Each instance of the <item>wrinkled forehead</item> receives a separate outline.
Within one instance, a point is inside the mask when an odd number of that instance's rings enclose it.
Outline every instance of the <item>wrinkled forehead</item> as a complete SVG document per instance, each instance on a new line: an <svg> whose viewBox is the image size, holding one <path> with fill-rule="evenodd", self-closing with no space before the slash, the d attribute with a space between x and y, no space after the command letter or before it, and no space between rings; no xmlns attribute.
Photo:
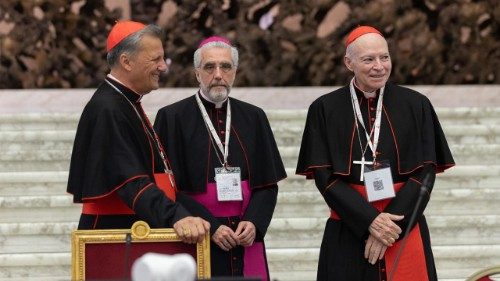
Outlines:
<svg viewBox="0 0 500 281"><path fill-rule="evenodd" d="M363 35L358 38L351 44L355 51L358 55L362 55L364 53L389 53L387 41L381 35L374 33L369 33Z"/></svg>
<svg viewBox="0 0 500 281"><path fill-rule="evenodd" d="M139 43L139 50L147 50L145 49L154 50L162 50L163 52L163 44L160 38L159 38L155 36L146 34L141 39Z"/></svg>
<svg viewBox="0 0 500 281"><path fill-rule="evenodd" d="M215 63L220 62L226 62L233 63L232 61L231 50L230 48L216 47L208 47L210 48L205 48L201 50L201 60L202 64L205 64L209 62Z"/></svg>

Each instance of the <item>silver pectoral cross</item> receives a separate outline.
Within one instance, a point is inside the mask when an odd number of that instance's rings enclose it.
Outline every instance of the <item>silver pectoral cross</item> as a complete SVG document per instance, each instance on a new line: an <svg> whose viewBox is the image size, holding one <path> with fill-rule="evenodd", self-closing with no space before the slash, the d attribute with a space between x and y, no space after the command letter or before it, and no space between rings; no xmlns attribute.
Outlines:
<svg viewBox="0 0 500 281"><path fill-rule="evenodd" d="M364 155L361 159L362 160L357 160L353 161L353 164L357 164L362 166L361 167L360 181L364 181L364 169L366 164L372 165L373 163L373 161L365 161Z"/></svg>

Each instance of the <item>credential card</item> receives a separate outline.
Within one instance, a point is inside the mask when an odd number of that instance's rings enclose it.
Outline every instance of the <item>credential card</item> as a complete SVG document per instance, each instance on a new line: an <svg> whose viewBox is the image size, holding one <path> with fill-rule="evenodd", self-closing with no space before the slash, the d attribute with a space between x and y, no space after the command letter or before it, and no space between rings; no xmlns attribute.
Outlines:
<svg viewBox="0 0 500 281"><path fill-rule="evenodd" d="M241 177L240 167L228 167L226 168L220 167L215 169L215 179L217 187L217 197L219 201L239 201L243 200L242 196Z"/></svg>
<svg viewBox="0 0 500 281"><path fill-rule="evenodd" d="M394 197L395 193L393 183L390 167L388 167L366 172L364 174L364 180L368 198L368 201L371 202L385 199Z"/></svg>

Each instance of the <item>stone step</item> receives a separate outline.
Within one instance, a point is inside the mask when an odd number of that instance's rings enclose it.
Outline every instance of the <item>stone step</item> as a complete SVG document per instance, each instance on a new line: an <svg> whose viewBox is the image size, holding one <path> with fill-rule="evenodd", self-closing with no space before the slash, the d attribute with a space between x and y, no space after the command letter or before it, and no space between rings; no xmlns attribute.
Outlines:
<svg viewBox="0 0 500 281"><path fill-rule="evenodd" d="M0 196L0 207L9 208L18 208L23 206L24 203L30 207L59 207L66 206L71 203L71 196L63 191L56 195L34 195ZM432 195L432 200L458 202L466 199L471 200L496 200L500 192L500 188L453 188L455 189L442 188L439 182L435 185ZM294 191L284 190L286 183L286 179L278 196L279 202L292 204L309 203L317 203L323 200L316 189L310 188L299 191ZM313 183L309 181L308 183Z"/></svg>
<svg viewBox="0 0 500 281"><path fill-rule="evenodd" d="M27 113L25 114L0 114L0 131L27 131L50 130L74 130L77 126L80 117L80 113L76 114L72 113Z"/></svg>
<svg viewBox="0 0 500 281"><path fill-rule="evenodd" d="M12 114L0 114L0 131L13 130L46 130L75 129L80 117L80 112L77 113L34 113ZM456 123L463 124L497 124L500 117L500 108L496 107L464 107L460 108L440 107L435 108L435 109L441 123L446 124ZM304 124L307 114L307 109L275 109L265 110L271 124L290 123ZM149 119L153 121L157 112L148 112Z"/></svg>
<svg viewBox="0 0 500 281"><path fill-rule="evenodd" d="M55 275L42 277L38 276L33 277L25 276L25 275L20 278L14 277L6 277L4 278L0 277L0 281L70 281L70 275L66 274L63 275L65 276L53 276ZM31 273L35 270L39 270L35 268L31 268L29 271ZM63 270L65 274L67 270L70 270L65 268L66 269ZM57 272L57 266L55 271L53 272ZM41 271L46 271L42 269ZM0 268L1 271L3 269L1 268Z"/></svg>
<svg viewBox="0 0 500 281"><path fill-rule="evenodd" d="M51 171L33 172L30 171L26 172L0 172L0 196L12 196L35 195L41 194L46 195L57 195L66 194L66 189L68 177L68 171Z"/></svg>
<svg viewBox="0 0 500 281"><path fill-rule="evenodd" d="M497 163L500 158L500 144L498 143L477 145L473 144L450 144L450 149L455 160L455 162L461 165L476 165L488 163L494 164ZM296 167L298 157L300 149L300 146L280 146L279 149L282 159L286 167Z"/></svg>
<svg viewBox="0 0 500 281"><path fill-rule="evenodd" d="M493 244L500 245L500 216L488 214L489 215L456 215L452 214L446 215L433 215L426 211L426 218L430 227L431 239L433 245L446 245L450 246L459 245L471 245L469 244L484 245Z"/></svg>
<svg viewBox="0 0 500 281"><path fill-rule="evenodd" d="M70 251L70 233L77 228L78 220L73 221L51 222L18 222L0 223L0 253L32 253ZM500 215L434 215L430 214L427 218L431 233L432 242L434 246L453 245L479 245L500 244ZM273 218L266 237L267 248L288 248L292 245L302 248L315 248L320 247L325 224L327 219L326 217L290 218Z"/></svg>
<svg viewBox="0 0 500 281"><path fill-rule="evenodd" d="M486 267L500 264L500 245L492 245L487 245L467 246L463 245L453 246L433 246L433 253L434 253L439 280L442 278L465 278L471 275L477 271Z"/></svg>
<svg viewBox="0 0 500 281"><path fill-rule="evenodd" d="M468 188L472 189L491 188L500 188L500 165L458 165L451 168L445 172L437 175L437 179L435 185L441 189ZM313 180L305 180L305 177L300 175L295 175L295 168L285 168L288 176L286 180L280 182L279 186L289 191L317 190Z"/></svg>
<svg viewBox="0 0 500 281"><path fill-rule="evenodd" d="M453 144L473 144L477 145L486 144L495 144L500 143L500 122L492 124L451 124L443 127L448 143ZM285 124L281 126L276 125L272 127L275 135L278 146L300 146L304 127L303 125Z"/></svg>
<svg viewBox="0 0 500 281"><path fill-rule="evenodd" d="M439 280L448 279L464 279L473 273L489 264L500 264L500 245L474 245L470 246L433 246ZM295 248L293 249L270 249L267 251L269 265L271 272L275 273L274 277L279 278L285 280L315 280L315 277L319 252L319 248ZM309 278L305 279L296 279L287 273L302 272L307 272L312 275L300 276ZM282 272L286 277L286 279L281 276Z"/></svg>
<svg viewBox="0 0 500 281"><path fill-rule="evenodd" d="M76 132L75 130L41 130L37 131L34 130L30 131L0 131L0 148L5 151L10 150L20 150L31 145L46 149L67 149L72 147Z"/></svg>
<svg viewBox="0 0 500 281"><path fill-rule="evenodd" d="M5 253L30 253L67 252L71 250L71 232L77 229L78 221L72 221L70 222L33 222L21 223L17 222L7 223L0 223L0 235L1 239L0 246L0 252Z"/></svg>
<svg viewBox="0 0 500 281"><path fill-rule="evenodd" d="M72 202L72 196L68 194L62 195L52 195L0 196L0 206L3 210L0 214L0 223L12 222L13 218L20 222L32 222L34 217L41 217L50 222L61 221L77 221L81 206ZM464 189L459 188L453 189L442 189L437 187L433 190L431 199L426 210L427 214L438 215L452 214L457 215L500 215L500 209L497 204L500 200L500 188ZM291 217L302 218L308 218L312 217L325 218L329 213L326 204L318 191L311 190L309 191L287 191L278 193L278 202L274 214L274 218L287 218Z"/></svg>
<svg viewBox="0 0 500 281"><path fill-rule="evenodd" d="M499 162L493 162L489 165L479 164L467 164L459 163L455 166L447 170L443 173L438 174L435 182L434 189L438 188L441 189L481 189L485 188L492 189L496 189L500 188L500 165L495 165ZM318 191L313 180L305 180L305 176L295 174L295 168L286 168L287 174L287 178L279 183L280 192L287 191L299 192L302 191ZM486 163L491 163L486 161Z"/></svg>
<svg viewBox="0 0 500 281"><path fill-rule="evenodd" d="M65 191L71 150L80 113L0 115L0 280L70 280L69 234L77 226L81 206L73 203ZM500 108L435 108L459 166L438 177L432 197L426 212L431 232L438 270L439 280L452 281L462 280L474 272L488 265L500 264L500 233L498 204L500 184L500 166L496 165L500 150ZM305 107L298 110L266 110L286 165L289 178L281 182L277 210L268 232L267 245L272 278L283 280L315 280L319 247L328 209L312 181L307 181L301 176L293 174L307 111ZM157 112L148 112L152 121Z"/></svg>
<svg viewBox="0 0 500 281"><path fill-rule="evenodd" d="M494 144L500 142L500 122L493 124L450 124L443 127L447 138L448 142L454 144ZM11 145L27 142L33 142L40 143L50 141L68 141L73 143L76 130L63 129L59 130L50 129L48 130L32 130L28 131L20 130L6 130L0 131L0 141L3 143L2 148L7 148ZM289 124L284 123L281 125L274 125L272 128L279 146L299 146L300 144L303 131L303 125Z"/></svg>
<svg viewBox="0 0 500 281"><path fill-rule="evenodd" d="M59 150L37 149L32 149L28 150L24 149L25 150L8 150L0 156L0 169L4 172L12 172L25 170L26 171L68 171L70 166L71 150Z"/></svg>
<svg viewBox="0 0 500 281"><path fill-rule="evenodd" d="M500 107L463 107L459 108L455 107L452 108L448 107L439 107L435 109L441 124L498 124L498 120L500 119ZM300 124L300 122L305 123L307 115L307 109L299 109L293 110L285 109L281 110L277 109L275 110L267 110L266 114L271 124L289 123L290 122Z"/></svg>
<svg viewBox="0 0 500 281"><path fill-rule="evenodd" d="M52 195L48 196L44 195L36 196L16 196L0 197L0 207L2 211L0 215L0 223L6 223L14 221L18 222L27 222L25 223L36 221L36 218L44 218L45 222L68 221L78 221L81 210L81 205L72 203L72 196L68 194L69 195Z"/></svg>
<svg viewBox="0 0 500 281"><path fill-rule="evenodd" d="M0 173L0 196L36 195L39 194L50 195L65 194L68 172L66 171L44 171L40 172L4 172ZM471 165L469 166L456 166L443 174L439 174L436 181L436 189L480 189L484 188L491 189L500 187L500 166L481 166ZM279 183L280 189L280 193L287 192L315 191L317 190L312 180L305 180L305 177L293 174L294 168L287 168L288 178Z"/></svg>
<svg viewBox="0 0 500 281"><path fill-rule="evenodd" d="M71 279L71 252L58 252L56 253L18 253L8 254L0 253L0 280L7 280L11 281L16 280L67 280Z"/></svg>
<svg viewBox="0 0 500 281"><path fill-rule="evenodd" d="M65 194L68 175L67 171L41 171L19 172L0 172L0 196L30 195L43 194L47 195L54 194ZM477 189L486 188L496 188L500 187L500 165L459 165L448 170L444 173L438 175L436 184L440 189L463 188ZM279 183L280 191L312 191L316 189L312 180L305 181L305 176L295 175L295 168L286 168L288 178Z"/></svg>
<svg viewBox="0 0 500 281"><path fill-rule="evenodd" d="M479 245L500 244L500 215L432 215L427 215L427 221L430 229L432 242L434 246L453 245ZM320 247L327 216L320 218L313 217L307 218L273 218L266 237L266 246L269 248L288 248L291 244L295 247L304 247L311 248Z"/></svg>
<svg viewBox="0 0 500 281"><path fill-rule="evenodd" d="M4 153L0 154L0 169L4 172L27 170L32 171L68 171L72 148L72 141L62 142L48 141L50 142L31 142L26 144L14 143L4 150ZM451 144L450 147L456 162L463 165L495 164L500 158L500 144L484 144L480 145L464 144ZM283 146L279 148L281 156L286 167L295 167L297 162L300 147L296 146Z"/></svg>
<svg viewBox="0 0 500 281"><path fill-rule="evenodd" d="M7 237L6 241L2 241L0 244L0 248L2 253L44 253L57 251L66 252L70 251L71 240L71 236L67 234L61 235L46 235L39 234L35 235L31 235L11 237Z"/></svg>
<svg viewBox="0 0 500 281"><path fill-rule="evenodd" d="M430 201L426 209L426 214L439 215L453 214L456 215L486 215L491 214L496 215L500 215L500 208L498 208L498 202L500 202L500 188L492 189L481 189L475 190L467 189L447 190L438 188L433 191ZM325 202L318 192L284 192L279 194L278 201L273 217L284 218L296 217L300 218L319 217L326 217L330 215Z"/></svg>

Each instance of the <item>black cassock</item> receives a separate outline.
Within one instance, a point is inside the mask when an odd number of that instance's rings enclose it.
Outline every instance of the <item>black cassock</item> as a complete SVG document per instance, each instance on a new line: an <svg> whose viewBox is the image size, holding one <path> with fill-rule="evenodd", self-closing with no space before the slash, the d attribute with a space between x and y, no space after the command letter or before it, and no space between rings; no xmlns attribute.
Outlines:
<svg viewBox="0 0 500 281"><path fill-rule="evenodd" d="M189 215L185 208L169 199L156 185L153 174L163 172L165 167L152 137L152 127L148 122L140 104L141 96L112 79L108 78L98 88L84 109L79 122L72 153L67 190L74 198L74 203L84 203L78 229L129 228L136 220L144 220L152 227L171 227L176 221ZM143 123L132 106L136 108L144 121ZM108 83L111 83L122 92L123 96Z"/></svg>
<svg viewBox="0 0 500 281"><path fill-rule="evenodd" d="M241 181L248 181L251 192L250 201L242 216L223 217L215 216L207 210L185 202L186 208L209 221L211 225L211 235L215 232L221 224L227 225L235 231L239 221L244 220L253 222L257 231L255 242L262 242L272 217L277 199L277 182L287 177L267 118L263 110L255 106L236 99L230 98L231 112L232 117L230 132L228 166L241 167ZM208 131L194 95L178 102L160 109L156 117L154 126L162 142L165 146L175 175L178 190L194 196L206 193L207 185L215 182L215 175L214 168L221 167L222 156ZM244 250L240 245L226 253L215 244L211 242L212 276L234 276L243 275L244 267L243 260ZM221 141L225 140L227 101L219 109L199 95Z"/></svg>
<svg viewBox="0 0 500 281"><path fill-rule="evenodd" d="M360 179L360 165L353 165L352 161L361 159L361 150L355 125L355 119L348 85L323 96L312 103L309 109L300 151L296 172L310 179L314 178L317 187L331 210L331 215L327 222L321 247L317 279L322 280L387 280L393 267L396 253L401 244L401 237L392 247L388 248L384 258L372 266L364 257L365 242L369 234L368 229L370 224L381 211L405 216L398 224L405 231L419 195L421 183L425 175L430 174L429 195L433 185L436 172L441 172L455 164L438 119L430 102L424 95L409 89L389 83L385 87L379 143L376 151L377 159L389 161L394 184L398 187L395 198L368 203L363 185ZM430 197L426 195L417 214L417 223L412 225L410 234L399 263L394 280L437 280L433 256L431 250L429 233L423 212ZM358 88L356 90L365 126L369 132L374 124L379 93L373 98L366 99ZM365 134L360 125L362 148L367 144ZM373 159L371 151L368 147L365 157L368 162Z"/></svg>

